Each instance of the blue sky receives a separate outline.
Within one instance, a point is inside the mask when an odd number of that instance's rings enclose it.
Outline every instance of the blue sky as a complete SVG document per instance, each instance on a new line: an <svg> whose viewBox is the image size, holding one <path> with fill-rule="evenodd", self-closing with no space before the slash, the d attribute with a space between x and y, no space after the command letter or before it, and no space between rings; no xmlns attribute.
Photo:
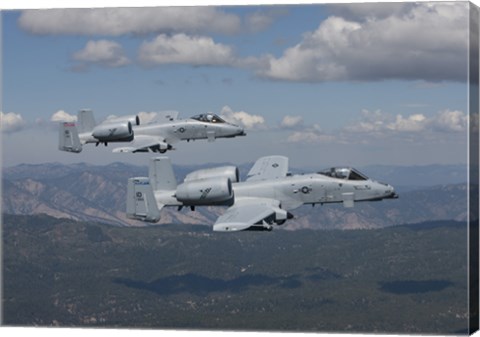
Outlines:
<svg viewBox="0 0 480 337"><path fill-rule="evenodd" d="M208 142L181 143L169 154L175 163L190 164L209 162L252 162L260 155L279 154L290 156L291 165L321 168L339 164L358 166L373 164L416 165L467 162L467 103L468 7L467 3L354 3L350 4L271 6L233 6L180 8L16 10L2 11L2 157L4 166L44 162L85 162L102 164L119 161L141 164L148 161L149 155L110 153L111 148L97 148L86 146L80 155L57 151L57 127L59 116L74 116L79 109L92 108L98 121L110 115L142 114L175 109L184 118L200 113L213 112L246 127L247 137Z"/></svg>

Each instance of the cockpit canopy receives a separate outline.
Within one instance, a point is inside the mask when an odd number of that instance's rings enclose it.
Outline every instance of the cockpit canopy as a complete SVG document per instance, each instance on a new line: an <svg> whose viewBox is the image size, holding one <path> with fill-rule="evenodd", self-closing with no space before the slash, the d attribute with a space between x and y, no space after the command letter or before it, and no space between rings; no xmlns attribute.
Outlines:
<svg viewBox="0 0 480 337"><path fill-rule="evenodd" d="M225 123L225 121L217 115L215 114L209 113L205 113L207 114L202 114L196 115L190 118L203 122L210 123Z"/></svg>
<svg viewBox="0 0 480 337"><path fill-rule="evenodd" d="M348 180L368 180L369 178L357 170L353 168L339 167L334 167L319 172L317 173L334 178Z"/></svg>

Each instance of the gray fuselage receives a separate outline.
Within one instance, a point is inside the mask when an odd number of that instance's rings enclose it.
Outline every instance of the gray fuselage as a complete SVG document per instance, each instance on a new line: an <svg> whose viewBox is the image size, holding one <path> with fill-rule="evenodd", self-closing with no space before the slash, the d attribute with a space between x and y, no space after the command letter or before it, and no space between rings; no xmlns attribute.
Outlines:
<svg viewBox="0 0 480 337"><path fill-rule="evenodd" d="M384 198L394 197L394 188L390 185L381 183L371 180L354 181L327 177L321 174L313 173L315 174L294 175L279 179L260 181L244 182L233 184L235 197L253 197L272 198L280 201L283 209L289 210L297 207L302 204L333 203L343 202L350 198L354 201L380 200Z"/></svg>
<svg viewBox="0 0 480 337"><path fill-rule="evenodd" d="M134 135L141 135L159 137L163 138L167 144L171 144L185 140L187 141L205 139L213 140L216 138L227 138L245 135L245 133L242 127L226 122L219 123L205 122L193 119L177 120L161 123L155 123L140 125L133 125L133 129ZM90 131L80 134L81 143L97 143L100 141L91 135Z"/></svg>
<svg viewBox="0 0 480 337"><path fill-rule="evenodd" d="M134 126L133 129L135 134L144 135L149 135L153 136L162 135L167 143L173 143L177 141L214 138L218 138L233 137L244 134L244 129L234 124L226 123L208 123L191 119L187 119L185 120L177 120L161 124L150 124Z"/></svg>
<svg viewBox="0 0 480 337"><path fill-rule="evenodd" d="M235 199L248 198L262 198L279 200L282 209L289 210L296 208L304 204L310 204L337 203L344 202L346 207L353 207L353 202L379 200L397 197L394 188L390 185L374 181L369 179L363 180L349 180L330 177L317 173L312 174L296 175L289 175L285 178L281 178L268 180L245 181L232 184ZM175 199L175 190L170 191L155 191L155 196L158 203L167 206L191 206L187 203L181 203ZM198 201L195 205L201 205ZM352 203L350 206L348 202Z"/></svg>

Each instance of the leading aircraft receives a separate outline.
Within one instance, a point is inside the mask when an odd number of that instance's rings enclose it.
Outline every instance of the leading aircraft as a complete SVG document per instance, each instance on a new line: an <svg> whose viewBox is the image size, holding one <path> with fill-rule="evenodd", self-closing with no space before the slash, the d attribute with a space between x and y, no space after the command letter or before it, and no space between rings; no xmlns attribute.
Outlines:
<svg viewBox="0 0 480 337"><path fill-rule="evenodd" d="M213 141L217 138L229 138L246 135L242 127L227 122L217 115L210 113L197 115L187 119L178 119L178 112L170 112L157 115L156 120L149 123L140 125L140 118L136 115L110 118L101 123L96 124L92 110L80 110L77 116L78 123L66 122L60 124L59 135L59 149L63 151L78 153L82 151L84 144L93 143L97 146L102 143L106 146L110 143L128 142L127 146L115 148L112 152L156 152L163 153L174 148L172 144L183 140L187 141L201 139Z"/></svg>
<svg viewBox="0 0 480 337"><path fill-rule="evenodd" d="M159 222L161 209L166 206L182 207L209 206L225 205L229 208L218 218L213 226L213 231L230 232L246 230L271 231L274 224L280 225L294 217L290 211L304 204L316 204L343 203L343 207L353 207L356 202L373 201L399 198L391 185L372 180L353 168L335 167L315 173L291 175L288 171L288 158L283 156L267 156L257 160L247 175L246 181L240 182L238 169L234 166L225 166L194 171L187 175L181 185L177 183L169 157L158 157L150 159L149 170L149 177L137 177L128 179L127 192L127 217L148 222Z"/></svg>

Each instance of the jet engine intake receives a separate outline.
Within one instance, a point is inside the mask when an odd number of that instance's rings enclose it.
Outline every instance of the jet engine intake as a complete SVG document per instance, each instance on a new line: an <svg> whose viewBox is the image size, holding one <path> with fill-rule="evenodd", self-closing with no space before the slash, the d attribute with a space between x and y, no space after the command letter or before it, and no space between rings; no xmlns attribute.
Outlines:
<svg viewBox="0 0 480 337"><path fill-rule="evenodd" d="M127 121L125 122L119 122L115 123L101 124L95 127L92 132L92 136L100 142L123 142L132 141L134 137L133 129L131 122Z"/></svg>
<svg viewBox="0 0 480 337"><path fill-rule="evenodd" d="M185 177L184 182L192 181L196 180L223 177L230 179L230 181L234 183L239 182L239 171L237 167L233 166L222 166L224 167L219 167L207 169L198 170L190 173Z"/></svg>
<svg viewBox="0 0 480 337"><path fill-rule="evenodd" d="M212 178L190 181L185 182L178 186L175 195L176 199L186 205L204 205L219 204L232 205L234 196L231 179L224 177L219 178Z"/></svg>

